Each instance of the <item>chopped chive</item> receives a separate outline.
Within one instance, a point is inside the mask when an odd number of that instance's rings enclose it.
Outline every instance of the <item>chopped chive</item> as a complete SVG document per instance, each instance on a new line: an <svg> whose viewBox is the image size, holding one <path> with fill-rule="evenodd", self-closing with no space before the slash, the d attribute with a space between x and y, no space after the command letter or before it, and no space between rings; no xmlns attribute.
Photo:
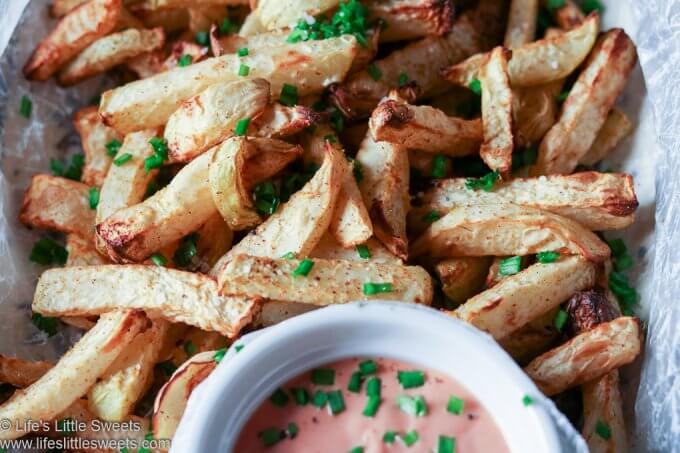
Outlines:
<svg viewBox="0 0 680 453"><path fill-rule="evenodd" d="M460 415L463 413L465 404L464 400L453 395L451 395L448 401L447 406L447 411L455 415Z"/></svg>
<svg viewBox="0 0 680 453"><path fill-rule="evenodd" d="M188 356L192 356L196 353L198 349L196 345L191 341L186 341L188 342L184 343L183 348L185 352Z"/></svg>
<svg viewBox="0 0 680 453"><path fill-rule="evenodd" d="M382 73L378 66L373 63L366 68L366 69L370 77L375 81L379 81L382 77Z"/></svg>
<svg viewBox="0 0 680 453"><path fill-rule="evenodd" d="M55 241L48 237L43 237L35 242L32 248L29 256L29 260L38 264L45 265L58 264L62 265L66 263L68 257L68 253L66 249Z"/></svg>
<svg viewBox="0 0 680 453"><path fill-rule="evenodd" d="M556 96L555 95L555 99L558 103L562 103L565 102L568 97L570 93L570 90L565 90L561 92Z"/></svg>
<svg viewBox="0 0 680 453"><path fill-rule="evenodd" d="M301 276L307 276L313 267L314 265L314 261L309 259L305 258L298 264L297 268L293 270L292 275L296 277Z"/></svg>
<svg viewBox="0 0 680 453"><path fill-rule="evenodd" d="M427 406L423 397L419 396L412 397L407 395L399 395L396 400L397 405L400 410L405 413L412 416L424 416L428 414Z"/></svg>
<svg viewBox="0 0 680 453"><path fill-rule="evenodd" d="M310 401L310 397L309 393L306 389L302 388L293 388L290 390L297 405L301 405L300 406L308 404Z"/></svg>
<svg viewBox="0 0 680 453"><path fill-rule="evenodd" d="M345 409L345 404L343 396L341 390L335 390L327 393L329 407L331 415L335 415L344 411Z"/></svg>
<svg viewBox="0 0 680 453"><path fill-rule="evenodd" d="M286 436L291 439L295 438L299 432L299 428L297 424L293 422L290 422L287 427L285 431Z"/></svg>
<svg viewBox="0 0 680 453"><path fill-rule="evenodd" d="M409 77L407 73L403 72L399 74L398 82L398 86L401 87L405 86L409 81Z"/></svg>
<svg viewBox="0 0 680 453"><path fill-rule="evenodd" d="M477 190L481 189L487 192L492 190L496 182L500 177L499 171L493 171L479 178L470 178L466 179L465 184L466 188L472 190Z"/></svg>
<svg viewBox="0 0 680 453"><path fill-rule="evenodd" d="M98 188L97 187L93 187L88 190L88 200L90 209L96 209L100 199L100 192Z"/></svg>
<svg viewBox="0 0 680 453"><path fill-rule="evenodd" d="M240 64L238 72L238 75L244 77L249 75L250 68L249 66L244 64Z"/></svg>
<svg viewBox="0 0 680 453"><path fill-rule="evenodd" d="M173 255L173 261L179 268L185 268L191 264L198 251L197 247L198 235L197 233L191 233L183 238L178 247Z"/></svg>
<svg viewBox="0 0 680 453"><path fill-rule="evenodd" d="M553 10L561 8L565 6L566 2L566 0L547 0L546 3L546 7L551 10Z"/></svg>
<svg viewBox="0 0 680 453"><path fill-rule="evenodd" d="M328 142L333 144L337 143L337 138L332 134L328 134L323 137L324 141L328 141Z"/></svg>
<svg viewBox="0 0 680 453"><path fill-rule="evenodd" d="M281 388L277 388L273 394L271 395L269 399L271 403L279 407L284 407L288 402L290 398Z"/></svg>
<svg viewBox="0 0 680 453"><path fill-rule="evenodd" d="M560 309L557 313L553 321L553 324L557 331L560 332L562 331L567 321L568 317L568 315L566 311L562 309Z"/></svg>
<svg viewBox="0 0 680 453"><path fill-rule="evenodd" d="M475 78L468 84L468 88L474 93L479 96L482 94L482 89L480 80L476 78Z"/></svg>
<svg viewBox="0 0 680 453"><path fill-rule="evenodd" d="M437 453L455 453L456 440L455 437L451 437L440 435L438 438L438 444Z"/></svg>
<svg viewBox="0 0 680 453"><path fill-rule="evenodd" d="M217 350L213 356L213 360L217 363L220 363L226 354L227 350L227 348L221 348Z"/></svg>
<svg viewBox="0 0 680 453"><path fill-rule="evenodd" d="M447 173L447 164L449 160L447 156L441 155L437 155L433 157L431 169L430 176L437 179L445 178Z"/></svg>
<svg viewBox="0 0 680 453"><path fill-rule="evenodd" d="M209 32L207 31L198 31L195 35L195 42L200 45L203 46L208 46L209 44Z"/></svg>
<svg viewBox="0 0 680 453"><path fill-rule="evenodd" d="M547 264L548 263L552 263L556 261L560 258L561 254L559 252L551 251L544 251L536 254L536 258L539 263Z"/></svg>
<svg viewBox="0 0 680 453"><path fill-rule="evenodd" d="M522 403L527 407L533 404L534 402L533 398L529 395L524 395L522 399Z"/></svg>
<svg viewBox="0 0 680 453"><path fill-rule="evenodd" d="M260 438L262 442L265 447L269 447L274 445L279 442L283 438L281 436L282 432L275 428L268 428L258 433L258 437Z"/></svg>
<svg viewBox="0 0 680 453"><path fill-rule="evenodd" d="M112 139L112 140L105 144L107 150L106 152L108 156L113 157L115 157L122 145L120 141L116 139Z"/></svg>
<svg viewBox="0 0 680 453"><path fill-rule="evenodd" d="M259 212L264 215L270 215L276 212L281 200L274 185L271 181L264 181L256 186L253 191L253 195L256 207Z"/></svg>
<svg viewBox="0 0 680 453"><path fill-rule="evenodd" d="M229 34L234 33L238 30L239 26L233 22L232 21L231 19L227 17L222 22L219 27L219 30L221 34Z"/></svg>
<svg viewBox="0 0 680 453"><path fill-rule="evenodd" d="M183 54L178 60L178 63L177 63L179 67L184 67L189 65L192 63L192 59L191 55L187 54Z"/></svg>
<svg viewBox="0 0 680 453"><path fill-rule="evenodd" d="M350 377L350 379L347 386L347 390L351 392L356 393L360 392L362 381L362 376L361 372L354 372Z"/></svg>
<svg viewBox="0 0 680 453"><path fill-rule="evenodd" d="M369 249L367 245L363 244L361 244L356 246L356 250L359 256L363 259L369 259L371 258L371 254Z"/></svg>
<svg viewBox="0 0 680 453"><path fill-rule="evenodd" d="M158 253L153 253L150 257L151 262L157 266L166 266L167 264L167 260L162 254Z"/></svg>
<svg viewBox="0 0 680 453"><path fill-rule="evenodd" d="M378 396L369 396L366 404L362 412L363 415L369 417L374 417L379 407L383 400Z"/></svg>
<svg viewBox="0 0 680 453"><path fill-rule="evenodd" d="M419 440L419 436L417 431L416 430L412 430L402 436L401 437L402 442L403 441L405 445L409 447L413 445Z"/></svg>
<svg viewBox="0 0 680 453"><path fill-rule="evenodd" d="M246 47L242 48L239 48L237 52L237 55L240 57L248 56L249 54L249 49Z"/></svg>
<svg viewBox="0 0 680 453"><path fill-rule="evenodd" d="M353 448L348 452L351 453L363 453L364 451L364 447L360 446L358 446Z"/></svg>
<svg viewBox="0 0 680 453"><path fill-rule="evenodd" d="M249 118L245 118L240 120L239 120L235 128L234 134L237 136L242 136L246 135L247 130L250 123L250 119Z"/></svg>
<svg viewBox="0 0 680 453"><path fill-rule="evenodd" d="M424 372L416 370L412 371L398 371L397 376L399 382L404 389L415 388L424 385L425 379Z"/></svg>
<svg viewBox="0 0 680 453"><path fill-rule="evenodd" d="M298 100L298 91L296 86L284 83L280 95L279 102L284 105L289 106L293 106L297 104Z"/></svg>
<svg viewBox="0 0 680 453"><path fill-rule="evenodd" d="M609 275L608 284L609 288L616 297L624 315L629 316L633 314L633 310L639 300L639 295L635 288L631 287L627 277L623 274L619 272L611 272Z"/></svg>
<svg viewBox="0 0 680 453"><path fill-rule="evenodd" d="M45 317L38 313L33 313L31 319L32 323L39 329L44 332L50 337L55 335L57 333L59 322L57 318L51 317Z"/></svg>
<svg viewBox="0 0 680 453"><path fill-rule="evenodd" d="M513 275L521 271L521 256L514 256L501 260L499 268L499 276L508 276Z"/></svg>
<svg viewBox="0 0 680 453"><path fill-rule="evenodd" d="M611 437L611 432L610 427L606 423L601 420L597 420L595 430L598 436L605 440L609 440Z"/></svg>
<svg viewBox="0 0 680 453"><path fill-rule="evenodd" d="M177 370L177 366L170 360L166 360L168 361L161 362L157 365L162 372L168 377L172 376L173 373ZM217 359L217 352L213 358L218 364L219 362Z"/></svg>
<svg viewBox="0 0 680 453"><path fill-rule="evenodd" d="M168 156L168 147L167 142L164 138L160 137L152 137L149 141L149 143L152 147L155 154L159 155L163 160L167 160Z"/></svg>
<svg viewBox="0 0 680 453"><path fill-rule="evenodd" d="M234 346L234 348L236 352L237 353L241 351L244 347L244 345L242 344L238 344Z"/></svg>
<svg viewBox="0 0 680 453"><path fill-rule="evenodd" d="M621 272L630 269L633 265L633 260L631 256L626 254L622 256L615 259L613 264L616 271Z"/></svg>
<svg viewBox="0 0 680 453"><path fill-rule="evenodd" d="M382 439L384 443L391 444L396 440L397 434L395 431L389 431L385 432Z"/></svg>
<svg viewBox="0 0 680 453"><path fill-rule="evenodd" d="M27 119L29 119L31 115L32 111L32 102L28 96L24 95L22 95L20 102L20 106L19 111L21 115L22 116Z"/></svg>
<svg viewBox="0 0 680 453"><path fill-rule="evenodd" d="M354 178L357 183L361 182L363 179L363 169L361 163L355 160L353 162L352 170Z"/></svg>
<svg viewBox="0 0 680 453"><path fill-rule="evenodd" d="M388 293L393 291L393 285L390 283L364 283L363 288L363 293L366 295L373 295L381 293Z"/></svg>
<svg viewBox="0 0 680 453"><path fill-rule="evenodd" d="M312 404L318 408L323 408L326 404L328 400L328 396L327 396L326 392L319 390L317 391L316 391L312 399Z"/></svg>
<svg viewBox="0 0 680 453"><path fill-rule="evenodd" d="M381 379L377 377L372 377L367 381L366 392L368 396L374 396L381 397Z"/></svg>
<svg viewBox="0 0 680 453"><path fill-rule="evenodd" d="M598 11L601 15L604 11L604 7L599 0L583 0L581 3L581 8L583 12L587 15L594 11Z"/></svg>
<svg viewBox="0 0 680 453"><path fill-rule="evenodd" d="M55 159L50 159L50 167L52 172L55 176L59 176L76 181L80 181L82 174L82 170L85 163L85 156L81 152L80 154L76 154L71 157L71 161L66 165L60 161Z"/></svg>
<svg viewBox="0 0 680 453"><path fill-rule="evenodd" d="M378 366L377 368L377 363L373 360L368 359L370 360L366 360L359 363L359 370L361 374L365 376L370 374L374 374L377 372Z"/></svg>
<svg viewBox="0 0 680 453"><path fill-rule="evenodd" d="M335 381L335 370L328 368L318 368L311 371L311 382L317 385L322 385L329 386L334 385Z"/></svg>
<svg viewBox="0 0 680 453"><path fill-rule="evenodd" d="M427 223L432 223L440 219L441 217L440 213L436 211L430 211L421 218L421 220Z"/></svg>
<svg viewBox="0 0 680 453"><path fill-rule="evenodd" d="M295 254L292 252L288 252L280 257L283 259L287 259L288 260L293 259L295 258Z"/></svg>

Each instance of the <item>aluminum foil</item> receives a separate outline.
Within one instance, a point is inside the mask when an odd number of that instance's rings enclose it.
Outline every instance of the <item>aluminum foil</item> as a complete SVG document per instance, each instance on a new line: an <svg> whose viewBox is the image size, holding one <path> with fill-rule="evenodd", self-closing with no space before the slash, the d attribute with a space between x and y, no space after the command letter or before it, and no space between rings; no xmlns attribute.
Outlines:
<svg viewBox="0 0 680 453"><path fill-rule="evenodd" d="M638 313L649 326L644 356L621 373L627 421L631 435L631 451L650 452L680 452L680 328L680 306L673 296L680 294L680 229L674 211L680 209L680 180L674 176L680 171L680 111L676 107L680 93L680 4L677 0L605 0L604 28L623 27L638 44L642 69L633 73L619 105L637 124L636 132L603 164L603 168L625 171L633 174L640 204L635 225L623 232L610 233L608 237L623 237L636 260L631 278L642 296ZM61 159L81 151L79 138L71 124L73 112L91 103L93 98L116 82L106 77L97 78L68 89L61 89L52 81L45 83L28 82L22 77L21 68L37 44L55 25L46 12L49 0L0 0L0 180L0 327L3 333L0 343L0 353L35 359L56 359L79 336L75 330L65 328L50 338L30 323L30 305L37 278L45 268L29 262L28 257L33 243L44 233L26 229L17 219L22 197L32 174L48 172L50 158ZM20 99L24 94L32 100L33 110L29 120L19 114ZM577 444L566 445L565 451L581 451Z"/></svg>

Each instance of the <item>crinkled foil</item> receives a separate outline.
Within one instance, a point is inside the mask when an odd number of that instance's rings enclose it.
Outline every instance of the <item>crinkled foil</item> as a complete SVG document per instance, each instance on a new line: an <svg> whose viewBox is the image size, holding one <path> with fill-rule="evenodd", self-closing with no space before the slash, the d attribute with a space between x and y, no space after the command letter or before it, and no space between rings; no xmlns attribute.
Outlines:
<svg viewBox="0 0 680 453"><path fill-rule="evenodd" d="M603 28L623 27L638 43L642 68L634 72L619 105L637 124L635 133L604 163L602 168L626 171L634 175L640 204L635 225L623 232L611 232L606 237L624 237L636 261L631 278L641 294L640 316L647 321L648 333L644 355L621 374L632 452L680 452L680 304L675 296L680 296L680 215L673 217L680 206L680 135L680 82L680 7L677 0L607 0ZM114 82L107 77L97 78L68 89L62 89L52 81L46 83L28 82L22 77L21 68L39 41L54 27L55 21L47 16L48 0L25 0L0 0L0 52L4 51L0 60L0 246L0 353L35 359L56 359L78 336L77 331L65 328L50 339L30 322L30 306L37 277L45 269L28 261L31 246L44 232L27 230L17 219L23 194L33 174L48 172L50 158L61 159L81 151L79 138L72 125L72 115ZM22 95L27 95L33 102L33 114L27 120L18 113ZM565 451L579 451L578 443L565 444Z"/></svg>

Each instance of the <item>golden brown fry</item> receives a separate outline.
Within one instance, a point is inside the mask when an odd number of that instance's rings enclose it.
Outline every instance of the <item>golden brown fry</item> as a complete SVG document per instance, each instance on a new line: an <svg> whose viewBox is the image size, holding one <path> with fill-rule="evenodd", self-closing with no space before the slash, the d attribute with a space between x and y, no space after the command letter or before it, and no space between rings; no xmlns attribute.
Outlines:
<svg viewBox="0 0 680 453"><path fill-rule="evenodd" d="M86 184L92 186L101 186L111 165L112 157L107 154L107 144L114 140L122 141L122 137L113 129L105 125L98 113L98 107L92 106L80 110L75 114L74 121L74 125L80 136L85 156L85 163L82 174L82 181Z"/></svg>
<svg viewBox="0 0 680 453"><path fill-rule="evenodd" d="M513 49L513 56L508 65L508 73L510 84L514 87L540 85L564 78L571 73L585 60L594 44L599 30L599 17L597 13L592 13L580 26L560 36L535 41ZM475 55L466 60L442 71L442 75L451 82L463 86L468 86L477 75L479 68L485 61L483 55Z"/></svg>
<svg viewBox="0 0 680 453"><path fill-rule="evenodd" d="M491 257L468 257L466 258L457 258L449 259L439 262L435 267L435 272L440 280L442 289L448 300L458 306L480 291L484 283L491 261Z"/></svg>
<svg viewBox="0 0 680 453"><path fill-rule="evenodd" d="M383 141L413 149L434 153L441 153L455 157L459 157L478 153L483 136L482 122L478 119L468 120L448 116L440 110L426 105L411 105L396 95L392 94L387 98L383 99L373 112L369 121L369 125L373 138L377 141Z"/></svg>
<svg viewBox="0 0 680 453"><path fill-rule="evenodd" d="M103 314L95 327L90 330L68 351L64 354L55 366L22 392L16 393L14 397L0 407L0 415L4 418L15 421L9 429L0 432L0 439L14 439L26 434L24 430L16 430L22 426L32 426L25 421L32 420L50 420L58 416L87 392L100 376L130 343L138 332L144 329L147 322L146 317L141 312L127 311L119 311Z"/></svg>
<svg viewBox="0 0 680 453"><path fill-rule="evenodd" d="M484 139L480 151L480 157L492 170L497 171L507 177L512 165L512 155L514 143L512 117L513 94L508 81L508 61L512 55L510 51L501 47L496 47L490 54L488 59L481 67L478 75L482 91L482 119L484 131Z"/></svg>
<svg viewBox="0 0 680 453"><path fill-rule="evenodd" d="M170 9L177 9L203 6L202 7L217 5L229 6L246 5L248 4L249 0L144 0L138 5L136 5L137 8L150 11Z"/></svg>
<svg viewBox="0 0 680 453"><path fill-rule="evenodd" d="M49 8L50 15L53 17L62 17L76 7L90 0L53 0Z"/></svg>
<svg viewBox="0 0 680 453"><path fill-rule="evenodd" d="M103 37L92 43L62 69L58 76L59 84L64 85L71 85L93 76L103 73L129 59L146 52L150 52L163 46L165 39L163 29L159 27L151 30L133 28Z"/></svg>
<svg viewBox="0 0 680 453"><path fill-rule="evenodd" d="M42 229L66 233L74 233L86 238L92 238L95 212L89 205L89 187L82 183L65 178L43 174L37 174L31 179L31 183L24 196L18 219L27 226Z"/></svg>
<svg viewBox="0 0 680 453"><path fill-rule="evenodd" d="M54 366L53 363L45 361L31 361L18 358L0 355L0 382L9 384L15 387L22 388L27 387L39 379L49 370Z"/></svg>
<svg viewBox="0 0 680 453"><path fill-rule="evenodd" d="M170 116L165 127L164 136L168 144L170 160L176 162L188 162L233 135L235 129L239 121L256 117L261 114L269 103L270 91L270 84L265 79L251 79L225 82L212 85L199 94L183 102L177 111Z"/></svg>
<svg viewBox="0 0 680 453"><path fill-rule="evenodd" d="M565 30L570 30L580 25L585 20L585 16L579 6L573 0L565 0L564 4L565 5L552 11L556 21L561 28Z"/></svg>
<svg viewBox="0 0 680 453"><path fill-rule="evenodd" d="M68 254L66 266L74 266L93 265L106 264L110 262L103 256L98 253L93 242L91 237L88 239L84 238L77 234L67 234L66 247Z"/></svg>
<svg viewBox="0 0 680 453"><path fill-rule="evenodd" d="M285 320L305 313L321 307L315 305L293 302L267 301L262 304L262 309L256 316L253 322L254 326L268 327L279 323Z"/></svg>
<svg viewBox="0 0 680 453"><path fill-rule="evenodd" d="M545 352L552 347L559 337L558 332L553 328L542 326L537 326L533 321L499 341L500 346L512 356L521 366L526 364L539 355ZM552 315L551 321L555 317L552 310L546 313Z"/></svg>
<svg viewBox="0 0 680 453"><path fill-rule="evenodd" d="M252 129L254 129L254 135L259 137L280 138L284 138L298 133L311 126L315 125L321 121L322 116L311 108L300 105L296 105L291 107L283 105L279 103L273 103L267 107L261 115L252 121Z"/></svg>
<svg viewBox="0 0 680 453"><path fill-rule="evenodd" d="M284 42L275 47L265 47L250 55L241 58L236 54L228 54L184 67L179 67L142 80L136 81L103 93L100 112L105 122L120 132L127 133L136 130L163 125L174 111L187 99L198 94L214 83L239 79L238 70L241 63L250 66L249 78L265 78L270 82L272 95L278 97L284 83L295 83L301 96L319 92L327 85L342 79L347 72L357 51L357 43L353 36L345 35L337 38L288 44Z"/></svg>
<svg viewBox="0 0 680 453"><path fill-rule="evenodd" d="M638 206L632 176L622 173L609 173L584 172L566 176L558 175L536 178L517 178L502 184L497 183L492 191L471 190L466 187L464 178L450 179L436 182L432 189L414 200L415 208L409 212L409 226L417 231L421 231L427 226L421 218L429 212L435 211L443 215L456 206L479 204L492 204L504 201L548 211L574 220L591 230L599 231L624 228L633 223L634 213Z"/></svg>
<svg viewBox="0 0 680 453"><path fill-rule="evenodd" d="M573 220L542 210L502 202L494 205L467 205L454 208L445 216L435 222L431 226L421 237L416 240L411 249L411 256L420 256L425 255L438 257L475 256L508 256L533 254L543 251L558 251L564 254L581 255L594 262L602 262L610 256L609 247L596 235Z"/></svg>
<svg viewBox="0 0 680 453"><path fill-rule="evenodd" d="M213 351L228 346L228 339L216 332L208 332L195 327L190 327L176 340L174 349L173 349L169 360L176 364L181 364L195 355L207 351Z"/></svg>
<svg viewBox="0 0 680 453"><path fill-rule="evenodd" d="M593 143L584 156L580 158L579 164L586 165L595 165L603 159L626 137L631 133L634 127L633 124L626 114L617 108L613 108L609 113L602 127L599 131Z"/></svg>
<svg viewBox="0 0 680 453"><path fill-rule="evenodd" d="M179 63L181 58L186 58L185 55L190 57L189 65L192 65L204 59L208 53L208 49L193 42L181 41L177 41L172 45L169 56L165 60L162 65L162 70L167 71L179 67L181 67Z"/></svg>
<svg viewBox="0 0 680 453"><path fill-rule="evenodd" d="M605 375L611 371L632 362L640 352L641 346L641 331L639 322L636 318L628 317L621 317L612 321L603 323L592 329L576 336L569 341L543 354L532 361L524 370L535 383L542 392L549 396L559 393L575 385L582 384Z"/></svg>
<svg viewBox="0 0 680 453"><path fill-rule="evenodd" d="M162 50L158 50L153 52L144 53L130 59L125 63L127 68L134 72L141 79L147 78L165 70L164 66L165 52Z"/></svg>
<svg viewBox="0 0 680 453"><path fill-rule="evenodd" d="M157 266L139 265L107 265L50 269L42 274L36 288L33 303L33 310L46 316L90 316L122 309L144 310L152 317L160 317L172 322L181 322L210 331L217 331L230 338L236 335L242 326L249 322L255 305L255 300L233 298L218 296L215 280L202 274L175 270Z"/></svg>
<svg viewBox="0 0 680 453"><path fill-rule="evenodd" d="M381 42L401 41L419 38L430 35L444 36L452 29L454 18L454 0L379 0L370 2L366 5L371 19L381 19L387 24L380 37Z"/></svg>
<svg viewBox="0 0 680 453"><path fill-rule="evenodd" d="M171 33L184 30L188 27L189 19L188 10L183 8L160 10L150 10L145 8L145 3L131 4L129 9L134 15L142 20L146 28L162 27L167 33Z"/></svg>
<svg viewBox="0 0 680 453"><path fill-rule="evenodd" d="M307 303L321 306L346 303L358 300L382 299L427 304L431 304L433 293L431 277L423 268L416 266L393 265L340 260L336 261L319 259L313 260L313 266L308 274L296 276L296 271L300 266L302 261L293 259L275 259L242 255L235 255L220 276L223 283L221 290L224 294L243 297L262 297L277 301ZM390 284L391 291L367 296L365 284Z"/></svg>
<svg viewBox="0 0 680 453"><path fill-rule="evenodd" d="M315 17L338 6L340 0L258 0L256 12L262 25L269 30L274 30L287 27L296 24L299 19L308 16Z"/></svg>
<svg viewBox="0 0 680 453"><path fill-rule="evenodd" d="M579 161L588 151L595 140L597 134L607 119L607 115L623 88L637 60L635 45L622 29L613 29L604 34L598 41L585 67L570 92L563 106L559 120L548 132L541 143L537 164L530 170L533 175L550 174L569 174L575 169Z"/></svg>
<svg viewBox="0 0 680 453"><path fill-rule="evenodd" d="M189 22L188 27L190 32L195 35L198 32L202 32L209 31L214 24L222 24L224 19L229 17L230 10L222 5L208 5L204 6L196 6L188 8Z"/></svg>
<svg viewBox="0 0 680 453"><path fill-rule="evenodd" d="M628 449L627 432L624 421L618 370L612 370L601 378L582 384L584 421L582 434L588 445L589 453L626 453ZM611 435L610 439L605 439L597 433L597 427L599 423L605 423L609 428Z"/></svg>
<svg viewBox="0 0 680 453"><path fill-rule="evenodd" d="M559 114L559 110L556 98L560 94L563 84L563 79L547 84L529 87L521 87L513 89L513 120L515 143L516 147L521 148L537 145L555 123Z"/></svg>
<svg viewBox="0 0 680 453"><path fill-rule="evenodd" d="M93 0L77 7L64 16L46 38L37 47L23 68L24 76L29 79L42 81L46 80L62 66L93 42L112 31L116 26L121 13L122 5L122 0Z"/></svg>
<svg viewBox="0 0 680 453"><path fill-rule="evenodd" d="M377 240L373 238L368 239L363 245L367 248L370 255L370 258L362 258L359 254L356 248L346 248L342 246L327 232L319 242L311 253L309 257L331 260L338 260L357 261L364 262L368 261L377 263L392 264L394 265L403 264L403 261L390 252Z"/></svg>
<svg viewBox="0 0 680 453"><path fill-rule="evenodd" d="M497 339L505 338L531 321L541 316L569 298L574 292L592 287L596 277L596 266L581 257L571 256L549 264L535 264L520 272L506 278L493 287L484 291L470 299L450 314L479 328L487 332Z"/></svg>
<svg viewBox="0 0 680 453"><path fill-rule="evenodd" d="M534 41L536 32L536 27L539 5L539 0L512 0L508 17L508 22L503 46L512 49Z"/></svg>
<svg viewBox="0 0 680 453"><path fill-rule="evenodd" d="M405 261L408 255L408 239L406 233L406 215L410 207L409 184L409 167L407 150L403 147L385 142L376 142L368 134L361 145L356 157L362 176L359 187L372 222L375 236L394 254Z"/></svg>
<svg viewBox="0 0 680 453"><path fill-rule="evenodd" d="M267 30L261 22L258 14L257 10L252 10L246 17L239 31L239 36L248 37L256 35L267 32Z"/></svg>
<svg viewBox="0 0 680 453"><path fill-rule="evenodd" d="M225 221L219 213L215 213L195 232L198 237L196 241L196 260L191 263L187 268L189 270L206 274L210 271L217 261L231 248L234 234Z"/></svg>

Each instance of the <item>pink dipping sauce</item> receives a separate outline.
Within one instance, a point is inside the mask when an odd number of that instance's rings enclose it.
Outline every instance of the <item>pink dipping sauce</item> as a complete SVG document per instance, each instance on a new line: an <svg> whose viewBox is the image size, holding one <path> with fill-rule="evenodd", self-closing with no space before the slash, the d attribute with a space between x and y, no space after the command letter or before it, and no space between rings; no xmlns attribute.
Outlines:
<svg viewBox="0 0 680 453"><path fill-rule="evenodd" d="M353 373L357 372L363 359L346 359L318 368L333 369L335 373L333 385L318 385L313 383L311 370L290 381L280 388L288 398L283 404L281 393L277 391L278 405L268 399L264 401L242 429L234 453L270 452L275 453L348 453L353 451L365 453L392 452L437 452L440 435L455 439L455 453L510 452L499 429L489 414L467 390L452 379L438 372L392 360L376 359L377 373L364 375L359 393L348 391L348 384ZM321 409L312 404L313 395L319 390L325 392L341 390L345 408L332 416L328 403ZM373 418L362 414L367 403L367 381L373 377L380 377L382 401ZM397 406L397 398L401 395L412 397L423 396L428 412L423 416L408 415ZM420 386L404 389L398 379L398 371L424 371L424 383ZM460 415L449 412L447 406L451 396L462 399L465 405ZM291 389L306 389L310 402L304 405L297 404ZM392 444L384 442L383 437L387 431L398 433ZM404 437L413 442L413 435L409 438L406 434L417 431L417 439L410 447L405 444ZM262 436L266 430L269 435L270 446L266 446ZM272 432L277 434L272 442ZM290 423L294 424L291 435Z"/></svg>

